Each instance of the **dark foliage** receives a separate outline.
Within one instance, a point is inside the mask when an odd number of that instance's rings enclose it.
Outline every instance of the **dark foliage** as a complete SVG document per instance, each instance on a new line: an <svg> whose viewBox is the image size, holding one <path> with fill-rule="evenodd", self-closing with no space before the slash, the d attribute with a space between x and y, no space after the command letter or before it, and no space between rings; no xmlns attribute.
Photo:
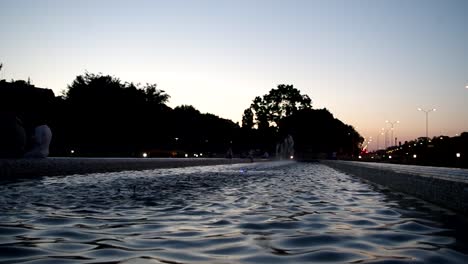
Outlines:
<svg viewBox="0 0 468 264"><path fill-rule="evenodd" d="M305 158L312 157L318 157L320 154L329 155L334 152L340 155L352 156L359 154L359 145L363 142L363 138L355 131L353 127L345 124L336 118L326 109L302 109L289 116L282 119L280 123L280 135L283 137L289 134L293 136L295 143L296 156Z"/></svg>
<svg viewBox="0 0 468 264"><path fill-rule="evenodd" d="M269 91L270 92L262 97L257 96L249 108L244 111L243 118L243 126L252 127L252 123L256 124L260 130L273 126L277 127L281 119L291 115L298 111L298 110L311 108L311 99L306 95L301 95L300 91L292 85L279 84L277 88Z"/></svg>
<svg viewBox="0 0 468 264"><path fill-rule="evenodd" d="M17 116L29 127L33 128L38 121L49 124L53 132L51 155L67 156L71 155L84 156L140 156L144 151L150 156L184 156L188 151L190 154L203 152L223 156L240 127L229 120L223 119L211 114L203 114L191 106L182 106L172 109L166 105L169 97L164 91L157 89L156 84L141 85L123 82L114 76L86 73L76 78L61 97L55 97L51 90L37 88L24 81L9 82L0 81L0 90L2 101L0 112L4 113L6 121Z"/></svg>
<svg viewBox="0 0 468 264"><path fill-rule="evenodd" d="M277 144L288 135L294 136L296 153L325 153L336 152L349 155L357 153L362 139L356 131L335 118L326 110L312 110L310 98L291 85L280 85L262 97L256 97L250 107L243 112L242 128L229 120L223 119L211 114L202 114L191 105L183 105L172 109L166 105L170 96L153 84L141 85L122 81L114 76L86 73L76 77L61 97L54 97L52 90L36 88L26 81L1 82L3 98L3 112L9 111L20 118L30 130L39 122L46 123L50 126L53 132L51 155L67 156L72 154L79 156L141 156L144 151L150 156L182 156L202 153L206 156L223 156L230 147L236 153L248 153L250 149L259 153L268 152L273 155Z"/></svg>
<svg viewBox="0 0 468 264"><path fill-rule="evenodd" d="M302 95L299 90L292 85L280 84L277 88L270 90L268 94L255 97L250 107L244 111L242 122L242 132L244 136L246 145L272 153L275 151L275 145L281 141L289 135L293 136L296 155L296 157L307 159L311 157L326 156L333 152L350 157L359 154L360 146L363 140L361 136L351 127L334 118L332 114L325 109L321 110L313 110L311 104L311 99L306 95Z"/></svg>

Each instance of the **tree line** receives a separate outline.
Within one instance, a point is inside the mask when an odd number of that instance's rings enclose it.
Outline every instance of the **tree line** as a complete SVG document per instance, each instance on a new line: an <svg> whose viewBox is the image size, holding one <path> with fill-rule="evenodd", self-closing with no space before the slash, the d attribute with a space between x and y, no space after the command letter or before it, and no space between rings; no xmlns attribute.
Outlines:
<svg viewBox="0 0 468 264"><path fill-rule="evenodd" d="M249 107L244 111L241 125L208 113L202 113L190 105L183 105L172 108L166 105L171 96L153 84L148 83L143 85L123 81L113 76L86 72L76 77L61 96L50 95L50 90L31 97L35 87L28 82L22 81L8 82L0 80L0 90L4 103L1 111L13 111L28 124L30 120L41 118L46 120L53 132L51 156L129 156L138 157L145 153L152 157L182 157L186 155L223 156L229 148L237 155L247 156L249 152L259 154L268 152L272 157L277 149L277 144L287 137L292 135L296 154L304 158L335 154L351 156L357 154L363 139L353 128L337 119L326 109L313 109L311 99L292 85L281 84L265 95L255 97Z"/></svg>

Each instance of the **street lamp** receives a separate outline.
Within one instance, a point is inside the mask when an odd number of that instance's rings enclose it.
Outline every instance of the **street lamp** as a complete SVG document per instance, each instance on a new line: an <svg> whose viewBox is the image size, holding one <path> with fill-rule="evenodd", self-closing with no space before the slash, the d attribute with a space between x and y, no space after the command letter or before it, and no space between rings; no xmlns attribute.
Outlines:
<svg viewBox="0 0 468 264"><path fill-rule="evenodd" d="M386 124L387 123L391 125L391 137L390 146L394 145L393 144L394 136L393 138L394 134L394 125L395 125L399 123L398 119L397 121L392 121L386 120ZM396 146L396 143L395 144Z"/></svg>
<svg viewBox="0 0 468 264"><path fill-rule="evenodd" d="M383 135L384 135L384 128L381 128L381 130L378 135L377 140L377 150L381 149L380 148L380 136Z"/></svg>
<svg viewBox="0 0 468 264"><path fill-rule="evenodd" d="M435 108L427 110L421 109L423 108L418 108L418 111L421 111L425 113L426 115L426 139L429 139L428 134L428 117L430 112L436 111L436 109Z"/></svg>

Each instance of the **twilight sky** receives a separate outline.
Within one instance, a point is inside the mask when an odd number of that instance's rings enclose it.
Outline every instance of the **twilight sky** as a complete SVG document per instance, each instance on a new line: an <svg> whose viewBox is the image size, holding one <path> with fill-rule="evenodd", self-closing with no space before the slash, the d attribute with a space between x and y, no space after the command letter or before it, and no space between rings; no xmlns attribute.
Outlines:
<svg viewBox="0 0 468 264"><path fill-rule="evenodd" d="M208 112L240 122L243 110L248 107L255 96L264 94L281 83L292 84L312 98L314 108L328 108L337 118L356 127L363 136L373 136L375 145L380 129L386 127L385 120L399 120L395 134L402 141L425 135L425 115L416 108L437 108L436 112L430 114L430 136L442 134L452 136L468 129L468 57L468 0L365 0L243 1L237 0L189 1L134 1L0 0L0 60L4 65L0 78L11 79L31 79L36 86L52 88L57 95L78 75L86 71L113 75L125 81L156 83L171 96L169 105L191 104L203 112Z"/></svg>

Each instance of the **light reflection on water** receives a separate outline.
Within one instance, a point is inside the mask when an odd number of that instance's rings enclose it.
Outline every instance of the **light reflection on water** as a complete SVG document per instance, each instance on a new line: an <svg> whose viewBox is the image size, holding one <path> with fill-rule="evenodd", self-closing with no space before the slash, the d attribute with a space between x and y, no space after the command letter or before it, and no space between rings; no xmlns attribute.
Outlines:
<svg viewBox="0 0 468 264"><path fill-rule="evenodd" d="M430 205L415 198L389 192L320 164L310 163L277 162L271 163L213 166L147 171L54 177L0 184L0 263L268 263L321 263L468 263L463 217Z"/></svg>

